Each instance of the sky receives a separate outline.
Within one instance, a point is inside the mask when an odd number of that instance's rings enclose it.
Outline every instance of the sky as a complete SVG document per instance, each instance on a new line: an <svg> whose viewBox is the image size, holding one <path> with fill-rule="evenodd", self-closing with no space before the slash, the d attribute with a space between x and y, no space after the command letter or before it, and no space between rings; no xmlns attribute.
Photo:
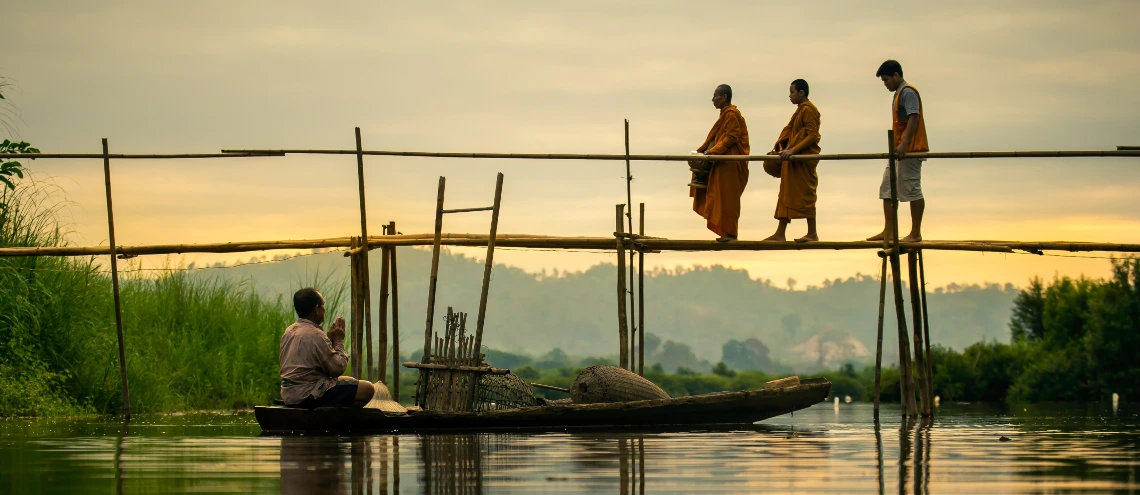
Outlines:
<svg viewBox="0 0 1140 495"><path fill-rule="evenodd" d="M1103 149L1140 144L1139 39L1134 30L1140 3L1124 1L875 2L691 2L669 1L335 2L73 2L37 0L6 5L0 74L14 85L4 94L18 110L18 135L46 152L100 152L100 138L108 138L112 153L216 152L221 149L354 147L353 127L359 126L367 149L485 152L623 153L623 120L629 119L631 153L687 153L701 143L718 114L709 100L717 84L728 83L748 124L754 154L766 152L795 109L786 99L789 81L803 77L822 116L823 153L884 152L892 96L873 74L883 59L897 59L921 94L932 151ZM112 162L116 233L119 244L184 243L337 237L359 233L355 156L298 155L280 158ZM932 160L924 165L925 238L1140 242L1140 162L1135 158ZM625 203L624 163L367 157L365 171L370 232L392 219L404 234L432 231L437 177L446 175L448 207L484 206L491 202L496 171L506 174L499 232L608 237L614 229L614 204ZM648 256L647 265L658 267L725 264L781 285L794 278L800 288L834 278L878 271L878 259L869 252L814 251L774 253L665 253ZM857 240L881 230L881 203L876 197L884 162L821 162L818 211L819 233L824 240ZM933 252L926 275L932 284L992 282L1022 284L1034 275L1108 275L1107 260L1025 255ZM713 239L687 197L688 168L677 162L634 162L633 201L646 203L646 235L682 239ZM99 160L36 160L34 180L53 185L75 245L107 244L102 168ZM778 183L755 165L743 199L740 238L761 239L773 232ZM613 260L613 254L500 250L495 260L532 271L575 271ZM444 231L486 233L488 214L448 215ZM236 256L187 255L176 262L234 260ZM795 220L788 236L801 236L806 225Z"/></svg>

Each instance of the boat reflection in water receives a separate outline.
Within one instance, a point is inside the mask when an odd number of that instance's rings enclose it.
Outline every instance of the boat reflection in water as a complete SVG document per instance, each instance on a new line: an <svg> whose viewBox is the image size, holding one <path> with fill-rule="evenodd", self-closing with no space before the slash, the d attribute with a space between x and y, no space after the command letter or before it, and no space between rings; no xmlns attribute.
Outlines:
<svg viewBox="0 0 1140 495"><path fill-rule="evenodd" d="M445 494L475 494L538 483L563 489L612 488L616 481L622 494L641 494L645 492L645 439L643 435L550 435L540 436L472 433L353 437L321 436L281 438L280 472L281 494L341 493L364 494L410 493ZM547 443L547 439L563 442L569 439L574 466L566 470L567 476L560 476L529 469L535 462L536 446ZM401 468L401 454L406 464Z"/></svg>
<svg viewBox="0 0 1140 495"><path fill-rule="evenodd" d="M281 494L343 493L389 493L389 487L394 488L394 493L399 493L400 481L400 438L392 436L355 437L316 436L312 437L282 437L281 442L280 468Z"/></svg>

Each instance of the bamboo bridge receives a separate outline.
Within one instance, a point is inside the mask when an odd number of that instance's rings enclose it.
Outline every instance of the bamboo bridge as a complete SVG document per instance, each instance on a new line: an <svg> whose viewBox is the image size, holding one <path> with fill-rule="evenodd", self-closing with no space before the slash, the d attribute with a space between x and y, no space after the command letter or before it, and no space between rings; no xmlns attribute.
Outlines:
<svg viewBox="0 0 1140 495"><path fill-rule="evenodd" d="M14 153L0 155L4 159L101 159L104 166L109 246L0 247L0 257L71 256L110 256L124 413L130 419L130 401L126 370L117 260L136 256L193 253L231 253L289 249L345 248L351 264L352 373L358 377L387 382L389 294L391 298L392 392L399 401L399 340L397 247L414 246L487 246L490 254L495 247L613 251L617 254L616 286L620 367L644 373L644 255L666 251L747 251L874 250L881 262L874 398L874 415L878 420L883 341L883 328L888 264L892 274L893 298L898 326L900 385L904 416L933 416L933 382L922 251L929 250L1042 254L1046 251L1140 253L1140 244L1072 242L1033 242L986 240L900 242L897 233L883 241L819 242L714 241L669 239L644 234L644 203L640 204L639 226L635 235L630 168L631 161L666 162L691 160L691 155L629 154L629 121L625 121L625 154L481 153L363 150L359 128L355 129L356 149L294 149L222 150L218 153L144 154L109 153L107 139L102 139L102 153ZM110 160L163 159L260 158L280 157L293 154L355 155L357 168L361 227L359 236L296 240L269 240L198 244L118 245L115 237ZM441 214L490 210L484 207L442 211L444 180L441 176L435 234L398 235L394 221L382 226L383 236L369 236L365 207L364 156L384 156L489 159L625 161L626 169L626 203L615 206L615 228L610 236L568 237L522 234L478 234L444 233L440 230ZM1140 157L1140 146L1120 146L1115 150L948 152L909 153L907 158L948 159ZM371 308L368 251L382 250L381 288L377 353L372 348ZM786 160L848 161L853 160L886 160L892 176L892 196L897 198L894 150L882 153L795 155ZM912 310L913 349L903 300L900 257L907 254ZM772 161L772 155L704 156L707 160ZM483 306L491 262L489 255L484 280ZM898 200L894 200L894 226L898 226ZM429 302L428 333L430 339L432 313ZM894 141L888 130L888 143Z"/></svg>

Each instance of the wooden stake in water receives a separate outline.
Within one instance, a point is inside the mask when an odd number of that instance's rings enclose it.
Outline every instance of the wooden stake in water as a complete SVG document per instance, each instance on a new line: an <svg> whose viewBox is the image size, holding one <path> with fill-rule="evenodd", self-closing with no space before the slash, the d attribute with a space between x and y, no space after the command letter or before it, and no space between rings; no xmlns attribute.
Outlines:
<svg viewBox="0 0 1140 495"><path fill-rule="evenodd" d="M933 397L933 356L931 352L931 341L929 329L929 322L924 267L924 250L918 250L918 259L919 277L921 289L921 308L923 317L922 321L926 355L927 377L929 381L930 389L929 394ZM935 395L933 405L938 407L938 397ZM934 414L933 407L929 412L932 418Z"/></svg>
<svg viewBox="0 0 1140 495"><path fill-rule="evenodd" d="M918 394L921 401L921 416L932 416L933 408L932 404L933 396L927 376L927 369L923 335L922 319L923 315L921 306L920 283L918 279L917 258L918 254L915 250L907 254L910 287L913 323L915 368L916 372L916 380L918 387Z"/></svg>
<svg viewBox="0 0 1140 495"><path fill-rule="evenodd" d="M131 418L129 390L122 319L119 280L117 270L117 258L110 173L110 165L107 139L103 137L102 142L106 197L109 237L110 259L114 309L116 325L121 382L122 388L123 412L127 421Z"/></svg>
<svg viewBox="0 0 1140 495"><path fill-rule="evenodd" d="M899 362L901 401L904 415L917 416L917 407L913 393L913 378L911 374L911 362L909 352L910 343L907 330L905 311L901 283L901 269L899 255L900 248L899 239L897 173L893 142L894 130L888 130L888 144L890 149L889 168L891 192L891 238L893 242L889 256L891 268L899 339Z"/></svg>
<svg viewBox="0 0 1140 495"><path fill-rule="evenodd" d="M644 339L645 331L644 288L644 249L638 249L638 329L637 360L638 374L644 377ZM644 218L645 208L645 204L640 202L639 227L639 235L644 237L645 227Z"/></svg>
<svg viewBox="0 0 1140 495"><path fill-rule="evenodd" d="M381 290L378 309L378 334L379 338L378 353L378 380L387 384L387 378L388 326L388 307L390 280L390 250L395 248L385 246L381 250ZM382 233L391 234L386 225L382 225Z"/></svg>
<svg viewBox="0 0 1140 495"><path fill-rule="evenodd" d="M881 379L883 340L884 314L886 281L887 259L884 255L881 264L880 287L879 298L877 328L877 335L875 367L873 398L873 415L876 422L879 417L881 386Z"/></svg>
<svg viewBox="0 0 1140 495"><path fill-rule="evenodd" d="M434 313L436 290L437 283L442 230L443 209L446 179L441 175L438 182L437 203L431 267L429 281L429 292L427 302L424 349L421 363L426 364L430 362L432 344ZM417 404L422 404L426 397L428 374L421 370L419 387L417 393Z"/></svg>
<svg viewBox="0 0 1140 495"><path fill-rule="evenodd" d="M367 371L370 381L373 374L372 332L371 321L370 287L368 261L368 238L365 193L363 159L363 152L360 129L356 126L355 134L358 180L358 189L361 229L360 283L359 287L361 291L360 298L363 305L363 327L365 335L359 336L365 338L368 346L367 361ZM386 349L386 334L380 334L380 352L384 353ZM357 367L356 372L358 378L361 370Z"/></svg>
<svg viewBox="0 0 1140 495"><path fill-rule="evenodd" d="M625 205L618 204L616 208L616 227L617 275L617 295L619 326L619 366L624 369L629 369L628 336L628 322L626 308L626 286L624 236L624 223L623 214Z"/></svg>
<svg viewBox="0 0 1140 495"><path fill-rule="evenodd" d="M634 287L634 250L630 248L628 261L629 301L629 314L630 342L629 346L630 358L630 370L635 370L634 355L634 344L638 330L637 320L638 308ZM625 119L624 124L625 152L627 157L626 164L627 208L625 209L628 228L626 232L633 233L634 229L632 214L631 183L632 185L631 165L628 157L630 152L629 129L629 120Z"/></svg>
<svg viewBox="0 0 1140 495"><path fill-rule="evenodd" d="M389 251L390 259L391 314L392 328L391 334L392 350L392 378L390 390L394 401L400 402L400 361L399 312L397 258L397 249L394 245ZM389 233L394 236L397 232L395 221L389 223Z"/></svg>

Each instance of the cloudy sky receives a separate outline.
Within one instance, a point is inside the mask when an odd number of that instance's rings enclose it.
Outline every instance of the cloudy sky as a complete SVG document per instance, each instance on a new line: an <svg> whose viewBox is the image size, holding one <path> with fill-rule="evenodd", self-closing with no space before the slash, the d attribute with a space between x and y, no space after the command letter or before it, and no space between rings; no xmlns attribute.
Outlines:
<svg viewBox="0 0 1140 495"><path fill-rule="evenodd" d="M786 99L788 82L805 77L821 114L824 153L883 151L891 96L872 74L883 59L896 58L923 95L930 141L936 151L1112 148L1140 142L1140 38L1134 34L1140 3L1120 2L727 2L335 2L75 2L17 1L6 7L0 73L17 85L6 94L21 112L19 135L46 152L97 152L104 136L114 152L210 152L225 148L351 148L356 125L369 149L462 151L621 153L623 119L629 119L633 153L685 153L698 146L718 114L708 100L716 84L730 83L750 130L754 153L766 151L794 109ZM354 156L293 156L281 158L113 163L117 237L124 244L333 237L353 234L358 228ZM1074 240L1140 242L1140 163L1137 159L931 160L924 169L928 239ZM367 158L367 199L374 232L391 219L407 234L431 231L437 176L448 176L448 205L480 206L490 202L496 171L507 174L500 232L607 236L613 229L613 205L625 202L623 163ZM880 229L882 208L876 197L882 162L821 163L819 233L827 240L858 240ZM749 269L753 277L813 284L824 279L878 271L871 253L669 253L650 257L658 267L720 263ZM1107 274L1106 260L1017 255L930 253L932 283L1012 282L1020 285L1033 274ZM634 201L647 203L647 234L674 238L713 238L690 208L683 164L635 162ZM38 180L54 182L71 203L68 216L78 245L106 243L100 161L40 161L32 165ZM760 239L771 233L778 184L755 167L743 203L741 238ZM530 269L579 270L613 258L604 254L503 251L496 260ZM477 214L447 217L447 232L485 232L488 218ZM802 236L804 223L795 222L788 233Z"/></svg>

